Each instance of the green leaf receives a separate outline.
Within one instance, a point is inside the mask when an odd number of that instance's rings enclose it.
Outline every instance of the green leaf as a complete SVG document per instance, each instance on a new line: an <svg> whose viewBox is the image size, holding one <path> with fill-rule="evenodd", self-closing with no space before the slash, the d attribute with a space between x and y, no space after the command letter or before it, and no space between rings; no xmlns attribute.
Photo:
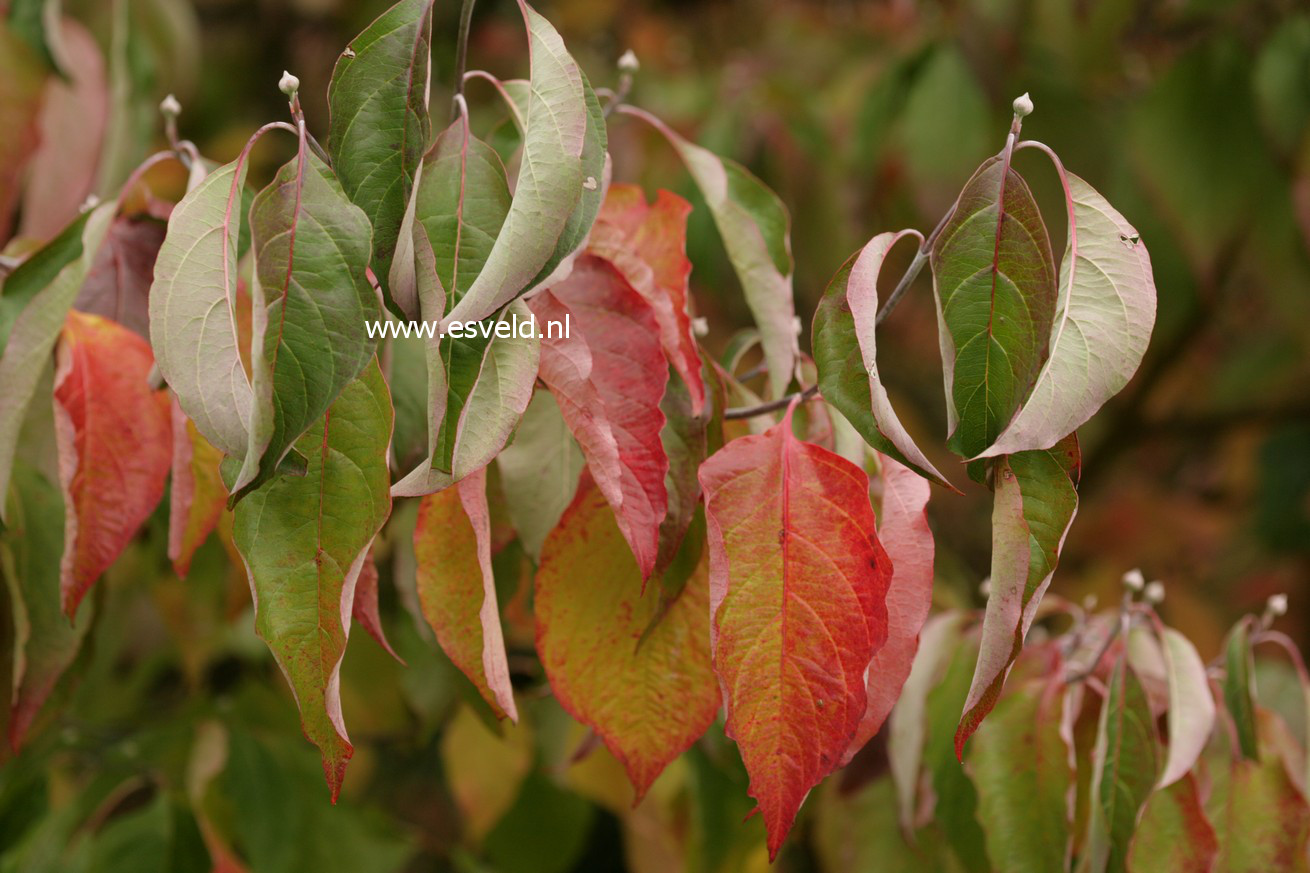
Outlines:
<svg viewBox="0 0 1310 873"><path fill-rule="evenodd" d="M1148 801L1130 848L1127 869L1133 873L1155 873L1162 870L1171 873L1212 873L1218 849L1216 834L1203 809L1195 778L1189 775L1154 793Z"/></svg>
<svg viewBox="0 0 1310 873"><path fill-rule="evenodd" d="M934 244L931 255L940 322L939 333L946 386L950 449L970 459L990 446L1011 419L1029 391L1046 356L1056 299L1055 269L1047 231L1027 184L1009 165L1008 155L993 157L982 164L962 190L951 217Z"/></svg>
<svg viewBox="0 0 1310 873"><path fill-rule="evenodd" d="M1227 773L1217 773L1208 806L1219 839L1219 855L1212 873L1264 873L1268 871L1303 873L1307 870L1307 844L1310 840L1310 809L1288 774L1285 764L1278 755L1266 754L1261 760L1241 759L1233 760Z"/></svg>
<svg viewBox="0 0 1310 873"><path fill-rule="evenodd" d="M959 869L949 860L947 848L928 831L918 831L914 845L908 844L894 812L896 804L891 780L883 777L849 792L836 780L830 780L818 792L818 812L814 824L814 845L823 870L844 873L951 873Z"/></svg>
<svg viewBox="0 0 1310 873"><path fill-rule="evenodd" d="M7 492L20 430L42 374L48 365L51 353L68 311L76 297L117 210L117 202L109 202L96 208L82 227L80 254L61 267L51 280L30 296L26 304L13 320L0 360L0 495ZM6 281L6 296L10 286Z"/></svg>
<svg viewBox="0 0 1310 873"><path fill-rule="evenodd" d="M558 246L583 195L587 178L583 166L589 121L585 79L554 27L522 0L519 2L529 34L532 85L527 108L521 170L509 213L483 268L460 301L449 312L448 320L478 321L494 313L542 278L539 274L556 255Z"/></svg>
<svg viewBox="0 0 1310 873"><path fill-rule="evenodd" d="M999 460L994 471L995 490L992 526L991 586L983 624L981 648L973 680L956 735L957 755L997 701L1009 670L1019 655L1041 599L1051 581L1067 533L1077 509L1078 499L1075 485L1081 462L1077 438L1071 434L1050 450L1023 452Z"/></svg>
<svg viewBox="0 0 1310 873"><path fill-rule="evenodd" d="M358 379L348 384L326 414L303 435L296 446L308 462L303 477L281 477L250 493L236 508L233 537L247 567L256 604L256 629L275 655L296 695L306 736L320 748L334 803L353 749L347 737L340 706L338 675L348 636L354 587L369 547L390 512L389 479L386 457L393 427L390 399L378 365L373 361Z"/></svg>
<svg viewBox="0 0 1310 873"><path fill-rule="evenodd" d="M1149 256L1136 230L1099 193L1078 176L1067 172L1052 153L1065 187L1069 216L1068 243L1061 266L1058 298L1048 357L1021 408L982 457L1050 447L1088 421L1102 405L1125 386L1142 362L1155 321L1156 293Z"/></svg>
<svg viewBox="0 0 1310 873"><path fill-rule="evenodd" d="M255 265L252 285L252 387L254 398L247 451L231 488L231 505L272 477L297 440L321 418L346 385L356 378L372 359L376 341L368 336L364 322L382 318L378 301L365 276L370 246L370 227L364 212L349 202L330 169L302 144L300 155L282 167L272 182L255 197L250 214Z"/></svg>
<svg viewBox="0 0 1310 873"><path fill-rule="evenodd" d="M1192 768L1209 742L1215 723L1216 709L1204 663L1193 644L1181 633L1171 628L1162 628L1161 637L1169 690L1168 735L1169 742L1167 760L1161 777L1160 788L1168 787L1184 777Z"/></svg>
<svg viewBox="0 0 1310 873"><path fill-rule="evenodd" d="M682 138L657 117L627 105L619 110L643 119L663 134L679 155L706 200L759 331L769 373L769 386L774 397L782 397L793 377L797 356L797 326L792 289L793 263L790 246L790 217L780 198L742 166Z"/></svg>
<svg viewBox="0 0 1310 873"><path fill-rule="evenodd" d="M1092 799L1087 852L1090 873L1118 872L1126 870L1127 854L1143 808L1155 786L1161 766L1154 719L1144 690L1136 675L1124 660L1119 659L1109 680L1108 694L1102 707L1093 759Z"/></svg>
<svg viewBox="0 0 1310 873"><path fill-rule="evenodd" d="M4 20L0 20L0 121L4 126L4 136L0 140L0 239L9 239L13 210L19 199L24 173L28 160L39 145L39 117L46 76L45 65L18 31Z"/></svg>
<svg viewBox="0 0 1310 873"><path fill-rule="evenodd" d="M336 62L328 91L330 115L328 150L345 195L364 210L373 228L372 267L385 292L390 292L389 279L402 221L431 132L428 104L430 44L433 0L400 0L358 35Z"/></svg>
<svg viewBox="0 0 1310 873"><path fill-rule="evenodd" d="M57 49L59 45L61 4L58 0L13 0L8 4L7 23L10 31L21 39L34 53L40 57L50 71L58 73L62 72Z"/></svg>
<svg viewBox="0 0 1310 873"><path fill-rule="evenodd" d="M1068 747L1061 735L1063 689L1060 681L1043 679L1023 686L1000 701L990 719L978 731L967 762L979 795L978 814L986 835L989 856L997 861L997 870L1018 873L1045 873L1063 869L1070 839L1065 803L1073 781Z"/></svg>
<svg viewBox="0 0 1310 873"><path fill-rule="evenodd" d="M1245 619L1237 624L1230 633L1225 645L1225 677L1223 685L1224 701L1235 728L1239 747L1233 751L1250 760L1258 760L1260 756L1258 751L1254 701L1252 683L1253 661L1249 630L1249 620Z"/></svg>
<svg viewBox="0 0 1310 873"><path fill-rule="evenodd" d="M555 526L563 512L572 501L585 463L581 450L563 418L553 396L545 390L536 392L523 416L514 440L496 458L510 517L528 554L537 562L546 536Z"/></svg>
<svg viewBox="0 0 1310 873"><path fill-rule="evenodd" d="M813 346L821 393L855 428L869 445L943 486L953 487L922 453L896 416L878 372L876 353L877 282L885 257L893 245L912 232L880 233L848 260L833 278L816 309L813 326Z"/></svg>

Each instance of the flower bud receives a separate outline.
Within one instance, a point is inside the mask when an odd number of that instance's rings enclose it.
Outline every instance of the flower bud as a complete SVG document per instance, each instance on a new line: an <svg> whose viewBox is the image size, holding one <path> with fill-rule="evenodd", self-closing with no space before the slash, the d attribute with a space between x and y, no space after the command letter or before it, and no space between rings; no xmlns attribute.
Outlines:
<svg viewBox="0 0 1310 873"><path fill-rule="evenodd" d="M629 49L618 59L617 66L620 72L631 74L638 72L640 68L639 60L633 50Z"/></svg>
<svg viewBox="0 0 1310 873"><path fill-rule="evenodd" d="M1132 592L1138 593L1142 592L1145 586L1145 580L1141 569L1132 569L1124 574L1122 578L1122 583L1126 589Z"/></svg>
<svg viewBox="0 0 1310 873"><path fill-rule="evenodd" d="M1145 586L1143 597L1146 602L1152 605L1159 605L1165 598L1165 588L1161 581L1156 580L1149 583Z"/></svg>
<svg viewBox="0 0 1310 873"><path fill-rule="evenodd" d="M182 108L180 103L174 95L170 93L161 102L159 106L160 112L165 116L175 118L181 113Z"/></svg>
<svg viewBox="0 0 1310 873"><path fill-rule="evenodd" d="M1028 93L1026 92L1014 100L1012 106L1014 114L1021 118L1028 116L1034 111L1034 104Z"/></svg>
<svg viewBox="0 0 1310 873"><path fill-rule="evenodd" d="M286 71L285 70L279 82L279 89L289 98L293 98L298 91L300 83L297 77Z"/></svg>
<svg viewBox="0 0 1310 873"><path fill-rule="evenodd" d="M1288 605L1288 595L1279 593L1271 596L1267 602L1266 609L1269 614L1274 617L1281 617L1287 613Z"/></svg>

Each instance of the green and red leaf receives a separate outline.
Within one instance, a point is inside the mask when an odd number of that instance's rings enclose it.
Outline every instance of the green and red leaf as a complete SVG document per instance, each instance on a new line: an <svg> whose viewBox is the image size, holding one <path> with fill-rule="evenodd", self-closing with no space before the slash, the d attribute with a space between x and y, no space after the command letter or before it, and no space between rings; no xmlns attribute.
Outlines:
<svg viewBox="0 0 1310 873"><path fill-rule="evenodd" d="M224 509L227 497L220 473L222 453L206 440L173 397L171 407L173 437L168 556L179 577L186 578L194 553L214 529Z"/></svg>
<svg viewBox="0 0 1310 873"><path fill-rule="evenodd" d="M1218 843L1215 830L1206 815L1195 777L1187 775L1157 791L1148 800L1129 851L1127 869L1132 873L1155 873L1160 870L1175 873L1213 873L1218 853Z"/></svg>

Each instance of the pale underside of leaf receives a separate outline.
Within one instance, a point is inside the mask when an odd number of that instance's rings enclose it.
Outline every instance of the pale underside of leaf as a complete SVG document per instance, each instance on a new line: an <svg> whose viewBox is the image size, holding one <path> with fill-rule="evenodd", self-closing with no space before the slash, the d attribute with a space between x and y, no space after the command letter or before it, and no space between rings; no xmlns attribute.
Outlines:
<svg viewBox="0 0 1310 873"><path fill-rule="evenodd" d="M1179 632L1171 628L1164 628L1162 634L1163 647L1168 674L1169 698L1168 728L1169 744L1166 762L1158 787L1163 789L1183 778L1192 768L1209 742L1216 718L1216 709L1204 663L1192 643Z"/></svg>
<svg viewBox="0 0 1310 873"><path fill-rule="evenodd" d="M534 561L539 561L544 541L574 497L579 476L586 465L583 455L560 412L554 397L545 390L536 392L522 418L514 439L495 459L506 496L510 517L525 549Z"/></svg>

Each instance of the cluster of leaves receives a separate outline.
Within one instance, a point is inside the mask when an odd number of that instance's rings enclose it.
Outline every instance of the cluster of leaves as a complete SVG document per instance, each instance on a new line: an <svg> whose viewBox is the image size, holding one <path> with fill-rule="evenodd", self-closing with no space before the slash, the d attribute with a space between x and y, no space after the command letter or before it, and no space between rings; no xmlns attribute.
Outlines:
<svg viewBox="0 0 1310 873"><path fill-rule="evenodd" d="M717 722L736 744L775 857L808 793L887 726L900 829L942 828L943 864L1024 869L1156 869L1184 844L1204 869L1268 869L1305 855L1304 747L1255 706L1246 678L1252 642L1278 638L1246 621L1232 634L1223 697L1235 741L1231 769L1196 763L1217 731L1207 673L1191 645L1131 598L1110 620L1044 599L1077 507L1078 428L1129 381L1144 355L1156 312L1150 260L1135 228L1045 145L1019 139L1031 103L1021 97L1003 149L979 167L935 230L878 234L838 271L814 315L812 359L799 352L787 210L744 167L701 148L612 92L605 106L551 24L520 0L532 63L528 81L460 73L452 123L434 136L428 102L432 0L401 0L350 43L332 72L326 145L310 136L293 76L283 77L292 119L261 127L233 162L217 167L175 134L176 106L164 106L172 147L140 164L111 201L89 206L43 245L15 254L0 295L0 492L4 492L4 568L16 616L11 744L21 746L92 623L90 592L168 494L168 557L181 577L213 531L247 570L257 630L286 675L335 802L353 752L340 696L340 668L353 622L390 650L379 612L376 547L399 499L416 499L414 608L496 718L520 718L503 622L524 611L553 697L622 763L639 802L661 772ZM875 328L927 264L938 304L950 447L994 493L991 589L982 624L955 612L931 618L934 543L925 516L931 482L954 491L898 421L878 372ZM716 361L700 345L688 283L685 200L612 180L606 128L612 115L643 119L666 139L702 193L756 323ZM1041 212L1011 158L1024 148L1050 156L1066 197L1067 247L1057 264ZM14 4L1 34L19 71L57 63L30 4ZM516 136L478 139L461 88L470 79L487 79L502 97ZM274 129L292 133L297 152L258 193L245 184L253 146ZM37 147L44 73L4 80L33 109L10 166L21 167ZM146 172L173 160L188 170L187 195L174 206L141 191ZM371 323L480 321L477 335L418 337L399 329L382 345ZM913 262L881 308L877 284L890 248L906 235L920 242ZM209 730L196 766L202 785L227 758L226 734ZM1206 821L1202 799L1228 834L1264 803L1259 838L1220 841ZM1024 648L1042 610L1070 615L1071 630ZM503 336L497 322L568 323L570 335ZM220 827L200 819L199 834L215 859L230 854ZM496 563L511 565L515 600L502 604ZM0 188L6 217L21 191L16 172ZM758 378L739 366L757 346L764 362ZM1166 716L1167 753L1155 735Z"/></svg>

